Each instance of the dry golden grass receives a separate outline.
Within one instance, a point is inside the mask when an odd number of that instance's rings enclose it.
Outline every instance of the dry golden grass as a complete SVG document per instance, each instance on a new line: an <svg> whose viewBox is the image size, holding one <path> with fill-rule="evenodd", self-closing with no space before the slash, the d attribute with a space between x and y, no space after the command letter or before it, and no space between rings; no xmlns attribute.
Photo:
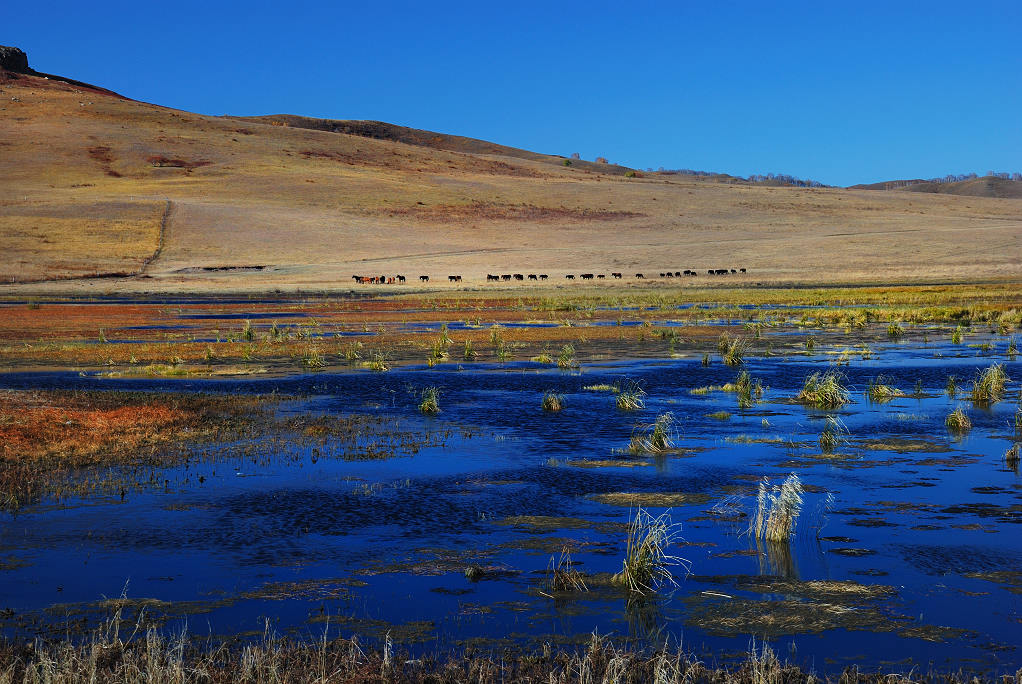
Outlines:
<svg viewBox="0 0 1022 684"><path fill-rule="evenodd" d="M748 268L748 276L728 276L727 283L1008 279L1022 276L1017 250L1022 225L1022 203L1012 200L860 190L759 187L656 174L635 178L558 165L555 157L461 153L351 135L180 112L35 77L4 81L5 98L0 111L0 172L6 191L0 202L0 277L17 280L133 270L156 249L156 221L167 199L173 206L161 257L146 271L154 277L52 285L59 290L263 290L275 288L351 288L351 274L431 274L431 287L448 288L446 274L463 274L462 287L485 286L486 272L548 273L554 286L569 288L564 273L621 271L627 279L600 283L603 287L634 288L636 271L650 276L667 269ZM259 272L204 272L203 267L267 265ZM723 283L702 275L683 284Z"/></svg>

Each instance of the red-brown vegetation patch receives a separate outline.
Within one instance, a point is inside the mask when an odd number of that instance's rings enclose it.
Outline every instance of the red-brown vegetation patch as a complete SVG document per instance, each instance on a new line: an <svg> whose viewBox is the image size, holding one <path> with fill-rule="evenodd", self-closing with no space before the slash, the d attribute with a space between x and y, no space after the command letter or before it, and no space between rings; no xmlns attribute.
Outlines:
<svg viewBox="0 0 1022 684"><path fill-rule="evenodd" d="M111 148L107 146L94 146L87 149L90 158L99 163L102 168L107 175L113 177L121 177L121 174L112 168L112 164L114 160Z"/></svg>
<svg viewBox="0 0 1022 684"><path fill-rule="evenodd" d="M186 437L194 438L213 423L239 416L255 407L255 399L239 400L231 397L181 396L164 397L119 393L86 393L6 390L0 393L0 461L7 462L57 458L65 465L80 466L112 462L133 458L143 449Z"/></svg>

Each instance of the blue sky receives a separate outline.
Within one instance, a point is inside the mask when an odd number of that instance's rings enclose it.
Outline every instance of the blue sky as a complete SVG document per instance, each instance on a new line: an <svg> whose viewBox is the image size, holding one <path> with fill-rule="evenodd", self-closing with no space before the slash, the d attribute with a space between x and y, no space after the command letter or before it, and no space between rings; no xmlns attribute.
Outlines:
<svg viewBox="0 0 1022 684"><path fill-rule="evenodd" d="M9 3L0 26L0 44L22 46L34 68L102 85L134 98L206 114L295 114L338 119L372 119L479 138L547 153L599 156L634 167L694 168L739 174L778 172L838 185L968 172L1022 170L1022 2L738 2L562 2L466 3L192 2L40 2Z"/></svg>

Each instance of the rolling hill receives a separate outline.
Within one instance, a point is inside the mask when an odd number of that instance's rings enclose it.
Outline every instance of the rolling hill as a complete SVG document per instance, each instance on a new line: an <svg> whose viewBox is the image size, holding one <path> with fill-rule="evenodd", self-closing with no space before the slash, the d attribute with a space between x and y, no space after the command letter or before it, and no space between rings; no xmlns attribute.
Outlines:
<svg viewBox="0 0 1022 684"><path fill-rule="evenodd" d="M797 283L1003 279L1022 277L1022 203L1009 199L915 192L881 192L855 189L774 187L681 175L629 172L624 167L565 159L472 139L374 122L319 120L296 116L238 117L206 116L135 101L96 87L57 77L7 69L0 72L0 281L4 290L238 290L351 288L353 274L460 275L465 287L485 286L486 272L544 272L564 288L563 274L594 271L654 274L666 270L746 267L749 276L727 282Z"/></svg>

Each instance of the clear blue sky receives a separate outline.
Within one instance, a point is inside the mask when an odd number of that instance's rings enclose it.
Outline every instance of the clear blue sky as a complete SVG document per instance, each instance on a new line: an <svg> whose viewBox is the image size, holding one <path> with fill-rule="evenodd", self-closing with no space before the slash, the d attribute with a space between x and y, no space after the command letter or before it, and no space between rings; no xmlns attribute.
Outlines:
<svg viewBox="0 0 1022 684"><path fill-rule="evenodd" d="M1022 1L946 2L639 2L380 3L308 2L83 2L79 1L6 3L0 28L0 43L25 48L33 68L98 84L138 99L206 114L295 114L338 119L372 119L480 138L547 153L599 156L634 167L692 168L740 174L780 172L838 185L951 173L1022 170Z"/></svg>

